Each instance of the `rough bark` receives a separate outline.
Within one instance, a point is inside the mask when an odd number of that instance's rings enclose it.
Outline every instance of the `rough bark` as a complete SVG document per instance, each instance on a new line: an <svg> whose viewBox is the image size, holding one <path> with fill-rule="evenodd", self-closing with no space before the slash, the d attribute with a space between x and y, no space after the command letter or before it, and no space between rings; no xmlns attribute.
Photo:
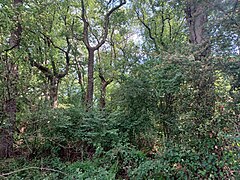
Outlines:
<svg viewBox="0 0 240 180"><path fill-rule="evenodd" d="M190 42L193 47L193 51L195 58L195 60L200 62L201 66L200 69L202 70L197 69L196 71L201 74L197 75L200 78L195 80L194 87L197 91L197 94L195 96L195 112L201 116L199 119L204 118L209 118L213 115L215 98L214 95L214 82L213 75L212 64L209 60L210 52L210 47L209 38L207 32L206 26L208 14L207 13L207 6L205 1L200 1L188 0L187 3L186 13L189 30L189 36Z"/></svg>
<svg viewBox="0 0 240 180"><path fill-rule="evenodd" d="M17 93L18 71L18 67L13 58L7 57L6 62L6 72L7 70L6 80L7 96L4 105L4 112L6 119L7 120L3 122L6 122L0 130L0 158L5 158L9 157L13 155L13 146L14 140L13 136L14 132L16 119L17 105L17 97L18 93ZM22 5L23 4L23 0L14 0L13 2L13 6L15 9L15 15L14 20L16 23L16 29L11 32L11 36L9 42L9 46L10 46L9 50L13 51L13 53L19 48L22 29L20 21L20 17L17 11L17 7Z"/></svg>
<svg viewBox="0 0 240 180"><path fill-rule="evenodd" d="M195 57L196 60L203 60L207 58L210 54L209 37L207 33L206 24L208 20L208 16L206 6L207 5L203 2L205 1L199 2L192 0L188 0L186 12L188 25L189 27L189 35L190 43L196 48L193 50L196 50Z"/></svg>

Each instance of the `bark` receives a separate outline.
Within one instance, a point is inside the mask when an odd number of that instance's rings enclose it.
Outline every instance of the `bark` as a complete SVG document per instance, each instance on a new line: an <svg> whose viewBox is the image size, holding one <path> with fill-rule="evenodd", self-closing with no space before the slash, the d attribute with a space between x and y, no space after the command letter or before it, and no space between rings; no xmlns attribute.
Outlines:
<svg viewBox="0 0 240 180"><path fill-rule="evenodd" d="M81 0L81 16L83 23L83 41L85 45L88 50L88 80L86 96L86 104L87 110L90 110L92 108L93 104L94 84L94 52L100 48L106 41L108 34L109 25L110 17L113 13L125 4L126 4L126 0L120 0L118 5L117 5L108 11L104 17L103 29L103 33L101 36L100 41L98 38L97 41L98 41L96 45L92 46L90 43L89 33L90 25L86 16L87 16L85 7L84 0Z"/></svg>
<svg viewBox="0 0 240 180"><path fill-rule="evenodd" d="M51 107L53 108L57 108L58 106L58 89L59 79L55 77L52 77L50 80L50 97Z"/></svg>
<svg viewBox="0 0 240 180"><path fill-rule="evenodd" d="M94 83L94 50L90 48L89 50L88 48L88 81L86 102L87 109L90 109L92 107L93 103L93 99Z"/></svg>
<svg viewBox="0 0 240 180"><path fill-rule="evenodd" d="M203 60L208 56L210 55L209 36L208 38L206 27L207 19L207 11L206 6L204 3L204 1L202 2L201 3L193 0L189 0L187 6L186 12L189 29L190 33L189 34L190 43L194 46L197 53L195 53L195 59L198 60Z"/></svg>
<svg viewBox="0 0 240 180"><path fill-rule="evenodd" d="M44 104L45 102L46 104L50 101L49 90L49 84L46 78L43 79L44 87L43 92L44 98L43 96L44 100Z"/></svg>
<svg viewBox="0 0 240 180"><path fill-rule="evenodd" d="M69 63L66 64L65 71L62 73L56 73L56 74L52 72L49 68L45 67L39 63L38 63L31 58L31 54L29 54L29 60L32 66L36 67L39 70L43 73L46 79L48 79L48 81L46 80L44 80L45 84L44 94L46 102L50 100L51 107L53 108L57 108L58 104L58 93L59 81L63 78L68 74L68 69Z"/></svg>
<svg viewBox="0 0 240 180"><path fill-rule="evenodd" d="M7 74L6 79L7 97L4 104L4 112L6 117L5 126L0 129L0 135L1 133L0 142L0 158L5 158L9 157L13 155L13 149L14 137L13 137L15 126L16 119L17 105L17 97L18 93L17 92L18 72L18 68L14 61L15 60L11 57L12 58L7 57L6 62L6 66ZM22 33L22 29L18 12L16 10L15 14L14 21L16 21L16 29L11 32L11 36L9 42L10 48L8 49L13 51L18 49L19 48L21 33ZM21 0L14 0L13 4L14 8L15 8L22 5L23 1Z"/></svg>
<svg viewBox="0 0 240 180"><path fill-rule="evenodd" d="M75 57L75 65L78 77L78 82L80 86L81 90L81 95L82 93L81 98L81 102L83 102L82 106L83 105L84 106L85 97L86 97L84 85L84 72L83 74L84 70L83 67L80 61L79 63Z"/></svg>
<svg viewBox="0 0 240 180"><path fill-rule="evenodd" d="M196 61L201 61L201 71L197 70L199 74L199 79L196 79L194 83L194 87L197 91L197 94L195 96L195 111L203 118L211 118L214 112L215 99L214 94L214 82L212 66L211 62L209 62L210 51L210 47L209 38L207 34L206 24L208 15L207 12L207 7L204 1L198 2L193 0L189 0L187 6L186 12L189 29L189 36L190 42L193 46L193 51Z"/></svg>
<svg viewBox="0 0 240 180"><path fill-rule="evenodd" d="M57 69L55 61L52 58L51 61L52 68L51 69L41 64L34 60L33 60L32 56L30 52L29 51L28 56L31 66L35 67L43 73L44 75L50 82L48 89L48 90L44 92L50 91L49 92L49 96L50 102L52 108L57 108L58 104L58 89L59 81L65 77L68 73L69 72L70 60L70 53L71 47L70 43L69 38L70 37L66 36L66 40L67 44L66 50L56 45L50 37L45 34L41 32L40 32L42 36L46 39L47 42L49 42L48 46L52 45L55 48L59 50L63 53L65 54L65 67L63 71L59 72L57 72Z"/></svg>
<svg viewBox="0 0 240 180"><path fill-rule="evenodd" d="M98 71L99 69L99 77L101 81L100 96L100 102L99 100L100 109L101 111L105 109L106 103L106 89L109 84L113 81L113 77L108 80L105 79L104 74L102 70L101 63L101 57L99 49L98 51L98 61L99 65L100 65ZM114 45L114 43L112 39L113 34L114 30L113 29L111 36L111 43L112 47L111 52L111 58L114 59L112 58L116 59L116 55ZM110 65L112 65L112 61L111 60Z"/></svg>
<svg viewBox="0 0 240 180"><path fill-rule="evenodd" d="M100 110L104 110L106 106L106 89L108 85L112 82L112 80L108 81L107 81L103 78L100 76L101 80L101 87L100 102Z"/></svg>
<svg viewBox="0 0 240 180"><path fill-rule="evenodd" d="M105 109L106 103L106 90L107 84L105 80L104 82L102 82L101 88L100 103L100 109L103 110Z"/></svg>

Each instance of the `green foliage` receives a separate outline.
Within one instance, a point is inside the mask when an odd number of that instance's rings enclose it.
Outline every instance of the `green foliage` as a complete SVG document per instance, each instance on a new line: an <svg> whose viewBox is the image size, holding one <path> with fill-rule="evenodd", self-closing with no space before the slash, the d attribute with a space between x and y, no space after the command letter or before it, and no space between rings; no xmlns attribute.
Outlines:
<svg viewBox="0 0 240 180"><path fill-rule="evenodd" d="M0 172L1 170L1 174L5 174L9 173L8 178L9 179L13 180L28 179L45 179L52 180L57 178L58 179L62 179L68 175L62 171L66 166L65 164L61 162L58 158L53 158L49 159L47 158L39 160L35 160L27 163L26 159L20 158L19 158L15 160L14 159L10 159L7 161L5 161L5 167L1 167Z"/></svg>
<svg viewBox="0 0 240 180"><path fill-rule="evenodd" d="M115 179L116 171L117 169L116 164L114 164L108 169L101 167L97 166L97 165L95 162L91 161L87 161L85 162L76 162L72 164L68 167L68 171L70 175L70 176L67 177L67 179L97 179L101 180L110 179Z"/></svg>
<svg viewBox="0 0 240 180"><path fill-rule="evenodd" d="M240 109L240 69L238 35L239 4L234 4L238 1L219 1L216 7L216 1L205 10L209 12L209 22L206 26L212 45L210 56L200 59L196 58L201 50L189 46L188 40L185 2L175 1L131 1L110 16L108 36L105 43L99 48L94 60L94 102L92 110L85 111L85 99L87 84L87 53L83 41L83 26L81 17L81 3L77 1L24 1L23 7L15 8L10 1L2 0L0 4L0 60L4 63L0 63L0 140L3 139L2 130L8 128L11 123L5 123L5 103L10 92L6 84L16 83L8 80L10 65L15 64L18 70L17 87L17 107L16 118L14 136L14 158L0 159L0 178L17 179L157 179L239 179L240 149L239 127ZM89 45L97 44L104 36L104 15L121 1L85 0ZM60 77L65 68L67 73L64 79L59 78L58 88L59 106L54 109L49 106L50 93L49 74ZM9 39L16 25L16 11L23 29L20 46L17 51L9 50ZM110 83L106 90L106 107L100 111L98 106L103 78ZM39 75L39 69L30 67L34 64L32 59L43 66ZM69 56L69 66L66 66L66 52Z"/></svg>
<svg viewBox="0 0 240 180"><path fill-rule="evenodd" d="M233 159L231 151L221 154L221 149L216 149L215 153L210 153L209 151L213 145L206 142L201 144L202 149L199 152L193 149L189 149L185 146L177 145L170 145L167 150L159 155L153 160L149 160L142 163L138 168L134 169L131 173L131 178L150 179L170 179L174 178L179 179L184 179L188 178L193 179L197 179L206 178L215 179L227 177L237 176L238 172L238 164Z"/></svg>
<svg viewBox="0 0 240 180"><path fill-rule="evenodd" d="M115 139L113 135L117 136L116 131L109 126L105 118L98 117L97 114L93 115L82 112L77 108L71 107L64 109L42 110L29 114L28 115L28 127L26 131L23 136L24 141L30 141L26 144L31 145L30 149L34 154L36 150L38 154L33 155L40 155L42 151L50 150L53 156L66 146L71 146L68 148L77 148L78 142L88 142L89 144L107 146L109 144Z"/></svg>
<svg viewBox="0 0 240 180"><path fill-rule="evenodd" d="M118 121L121 132L128 133L131 141L139 141L141 135L147 138L154 139L157 133L161 133L167 136L170 132L167 130L176 128L176 123L177 113L174 107L175 101L175 97L180 91L181 84L183 80L183 76L178 66L171 64L162 62L158 60L150 61L145 64L135 68L132 72L131 76L125 80L124 84L115 92L114 97L118 97L115 101L116 110L119 111L120 115L118 115Z"/></svg>

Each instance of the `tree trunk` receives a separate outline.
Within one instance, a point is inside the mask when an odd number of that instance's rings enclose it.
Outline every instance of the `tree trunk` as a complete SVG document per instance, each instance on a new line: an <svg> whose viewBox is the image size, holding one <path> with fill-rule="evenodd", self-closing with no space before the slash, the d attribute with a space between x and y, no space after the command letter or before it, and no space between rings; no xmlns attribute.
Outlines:
<svg viewBox="0 0 240 180"><path fill-rule="evenodd" d="M81 101L83 104L81 105L85 106L84 102L85 102L86 95L84 85L84 74L83 72L84 70L82 66L76 59L75 57L76 69L78 77L78 82L80 86L81 90Z"/></svg>
<svg viewBox="0 0 240 180"><path fill-rule="evenodd" d="M13 155L13 146L14 140L13 136L14 132L16 119L17 105L17 93L18 71L18 67L15 63L13 57L15 56L8 58L7 56L6 63L6 69L7 73L6 77L7 97L4 103L4 112L6 119L4 122L3 126L0 130L1 137L0 138L0 158L5 158L9 157ZM17 22L16 29L11 32L11 36L9 42L10 47L13 51L19 48L20 38L22 32L22 28L20 22L20 18L17 12L15 12L15 16L13 20ZM23 0L14 0L13 4L15 8L23 4Z"/></svg>
<svg viewBox="0 0 240 180"><path fill-rule="evenodd" d="M100 102L100 110L104 110L106 105L106 90L108 83L105 81L101 81L101 87Z"/></svg>
<svg viewBox="0 0 240 180"><path fill-rule="evenodd" d="M7 123L10 123L4 126L1 130L0 147L0 158L5 158L9 157L13 155L13 146L14 140L13 136L14 132L16 117L16 111L17 109L16 104L16 100L17 99L13 98L5 102L5 114L7 119Z"/></svg>
<svg viewBox="0 0 240 180"><path fill-rule="evenodd" d="M86 100L87 110L91 109L91 108L93 104L93 99L94 83L94 49L89 48L88 51L88 80L87 89Z"/></svg>
<svg viewBox="0 0 240 180"><path fill-rule="evenodd" d="M100 110L104 110L106 105L106 89L109 84L113 81L113 79L107 80L106 81L102 74L101 70L99 70L99 76L101 80L100 100Z"/></svg>
<svg viewBox="0 0 240 180"><path fill-rule="evenodd" d="M197 51L197 53L195 55L195 59L198 60L203 60L208 56L210 55L209 36L208 38L206 27L207 20L207 9L205 9L204 1L202 2L198 2L193 0L189 0L188 3L187 7L188 6L186 11L188 24L190 33L189 35L190 43L194 45L196 49L193 49Z"/></svg>
<svg viewBox="0 0 240 180"><path fill-rule="evenodd" d="M190 35L189 33L190 43L193 45L195 58L196 61L200 61L201 65L201 71L198 69L195 71L199 73L199 79L196 80L194 84L194 88L196 88L197 92L195 96L195 101L194 105L196 113L200 115L203 118L209 118L213 115L214 111L215 100L214 93L214 80L213 76L212 63L208 59L210 53L210 49L209 38L207 34L206 26L207 20L207 11L205 1L197 2L199 1L189 0L187 6L186 12L189 29Z"/></svg>
<svg viewBox="0 0 240 180"><path fill-rule="evenodd" d="M94 34L92 34L97 40L97 42L95 46L91 46L90 42L91 40L91 38L89 36L89 31L91 34L92 29L87 19L86 10L85 3L84 5L84 0L81 0L81 16L83 23L83 41L88 51L88 80L86 98L86 104L87 110L90 110L92 108L93 104L94 81L94 51L99 49L106 41L107 40L110 18L111 15L125 4L126 4L126 0L121 0L117 5L112 7L104 16L103 29L102 35L99 40Z"/></svg>
<svg viewBox="0 0 240 180"><path fill-rule="evenodd" d="M55 77L51 77L50 80L50 97L51 107L54 108L52 109L57 108L58 104L58 89L59 79Z"/></svg>
<svg viewBox="0 0 240 180"><path fill-rule="evenodd" d="M46 104L50 101L49 90L49 84L47 80L47 79L44 78L43 81L44 86L43 87L43 91L42 89L43 93L43 97L42 98L45 104Z"/></svg>

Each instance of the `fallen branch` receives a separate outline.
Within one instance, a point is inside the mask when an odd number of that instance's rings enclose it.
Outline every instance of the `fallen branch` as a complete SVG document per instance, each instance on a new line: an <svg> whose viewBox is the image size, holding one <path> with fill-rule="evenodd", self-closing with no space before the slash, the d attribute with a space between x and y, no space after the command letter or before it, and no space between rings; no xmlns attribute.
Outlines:
<svg viewBox="0 0 240 180"><path fill-rule="evenodd" d="M59 170L49 168L35 167L29 167L27 168L19 169L11 172L0 174L0 177L3 177L11 175L19 172L28 170L35 169L42 171L50 171L59 173L64 175L67 176L67 174Z"/></svg>

